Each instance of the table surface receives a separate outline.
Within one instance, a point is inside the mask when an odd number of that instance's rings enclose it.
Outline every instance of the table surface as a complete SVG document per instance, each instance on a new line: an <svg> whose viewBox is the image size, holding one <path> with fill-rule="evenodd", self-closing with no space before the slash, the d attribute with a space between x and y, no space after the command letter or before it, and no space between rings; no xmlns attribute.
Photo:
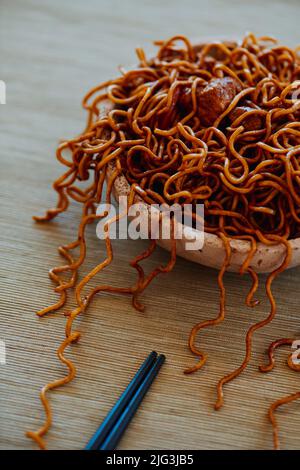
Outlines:
<svg viewBox="0 0 300 470"><path fill-rule="evenodd" d="M38 396L39 388L48 381L63 376L65 372L54 352L62 339L65 320L61 312L39 320L34 312L56 300L46 271L60 262L56 247L73 239L81 210L75 204L69 212L48 225L38 226L31 221L31 214L40 214L56 201L50 182L62 172L54 156L58 140L76 135L83 127L85 116L80 107L81 98L90 87L117 74L117 65L134 63L134 49L138 44L151 51L151 40L181 33L194 37L237 37L250 29L259 34L273 34L288 44L297 44L298 38L299 1L230 1L176 0L118 1L2 0L0 8L0 78L7 84L7 105L0 105L1 175L1 278L0 339L6 343L7 363L0 366L0 448L36 448L35 444L25 437L24 431L38 428L44 417ZM81 449L125 386L144 357L153 349L166 353L167 361L120 444L121 449L247 449L268 449L272 447L272 434L266 411L273 400L299 389L299 376L286 367L287 348L278 353L278 365L272 374L264 375L258 372L258 364L264 360L266 347L273 339L299 334L299 269L284 273L274 286L278 304L278 315L272 324L256 335L252 361L246 372L226 388L225 405L219 413L213 410L216 381L240 363L243 357L245 333L250 325L267 316L269 306L264 294L263 277L258 295L262 302L255 310L250 310L242 303L250 284L248 279L226 274L228 293L226 321L218 327L206 330L201 337L201 344L210 356L202 372L184 377L182 369L195 363L186 344L191 327L198 321L214 317L218 311L217 272L180 259L174 272L153 282L143 297L147 308L144 314L134 311L128 298L104 295L98 297L77 324L82 333L81 342L66 353L77 364L77 376L73 383L50 394L55 418L47 439L48 448ZM146 241L115 241L116 256L112 267L106 271L105 280L114 285L124 285L135 278L128 265L131 258L143 249ZM281 408L278 415L282 448L299 448L300 424L299 402ZM89 252L85 270L104 257L104 248L92 229L89 234ZM159 248L146 265L149 270L167 259L167 254Z"/></svg>

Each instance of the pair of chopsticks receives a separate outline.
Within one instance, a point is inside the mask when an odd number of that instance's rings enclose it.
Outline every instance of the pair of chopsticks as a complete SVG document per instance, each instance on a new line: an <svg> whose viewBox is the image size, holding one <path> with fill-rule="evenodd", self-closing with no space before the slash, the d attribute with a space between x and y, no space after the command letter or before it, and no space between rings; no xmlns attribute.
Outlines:
<svg viewBox="0 0 300 470"><path fill-rule="evenodd" d="M116 403L110 411L96 432L86 446L85 450L114 450L138 408L165 360L164 354L159 355L153 350L146 359Z"/></svg>

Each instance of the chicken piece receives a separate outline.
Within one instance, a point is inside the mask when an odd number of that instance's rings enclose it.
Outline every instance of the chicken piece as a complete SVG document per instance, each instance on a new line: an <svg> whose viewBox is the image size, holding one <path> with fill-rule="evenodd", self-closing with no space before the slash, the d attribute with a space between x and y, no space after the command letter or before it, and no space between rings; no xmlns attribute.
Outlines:
<svg viewBox="0 0 300 470"><path fill-rule="evenodd" d="M185 86L187 87L182 88L182 90L179 97L178 104L180 110L186 113L187 113L191 112L193 104L192 103L192 94L191 87ZM204 85L200 86L198 84L196 92L197 97L199 97L199 95L204 88Z"/></svg>
<svg viewBox="0 0 300 470"><path fill-rule="evenodd" d="M245 130L248 131L252 131L261 129L263 124L261 115L253 114L246 117L242 121L242 122L238 124L244 126ZM239 106L229 113L229 118L232 124L238 117L239 117L246 112L250 111L254 111L252 110L255 109L247 106Z"/></svg>
<svg viewBox="0 0 300 470"><path fill-rule="evenodd" d="M235 79L231 77L225 77L210 80L206 87L198 94L198 101L199 109L198 114L203 124L207 126L212 125L217 118L223 113L230 104L234 98L242 89L240 83Z"/></svg>

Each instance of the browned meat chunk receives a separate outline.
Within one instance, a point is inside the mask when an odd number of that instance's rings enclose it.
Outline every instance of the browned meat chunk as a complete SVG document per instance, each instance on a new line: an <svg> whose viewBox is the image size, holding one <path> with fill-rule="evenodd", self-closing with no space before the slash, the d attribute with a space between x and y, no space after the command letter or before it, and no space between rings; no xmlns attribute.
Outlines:
<svg viewBox="0 0 300 470"><path fill-rule="evenodd" d="M243 119L239 125L245 126L244 127L246 131L249 131L258 130L262 128L262 119L260 115L255 114L251 114ZM241 107L236 107L234 110L229 113L229 118L232 123L239 117L246 112L251 111L253 111L253 108L246 106L239 106Z"/></svg>
<svg viewBox="0 0 300 470"><path fill-rule="evenodd" d="M198 113L201 120L204 125L208 126L212 125L217 118L224 112L234 98L241 90L241 86L238 81L230 77L223 77L225 78L212 79L207 85L199 94L198 99L199 111Z"/></svg>
<svg viewBox="0 0 300 470"><path fill-rule="evenodd" d="M192 103L192 94L191 87L186 86L181 89L180 94L178 101L178 103L179 109L185 113L189 113L192 109L193 104ZM196 95L198 99L200 92L204 89L205 85L198 85L198 87L197 85Z"/></svg>

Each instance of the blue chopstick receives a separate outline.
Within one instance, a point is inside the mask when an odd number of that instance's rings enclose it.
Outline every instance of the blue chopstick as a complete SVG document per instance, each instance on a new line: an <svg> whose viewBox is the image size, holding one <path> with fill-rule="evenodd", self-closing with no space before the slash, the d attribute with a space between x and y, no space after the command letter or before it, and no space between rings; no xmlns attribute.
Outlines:
<svg viewBox="0 0 300 470"><path fill-rule="evenodd" d="M161 367L165 360L165 355L160 355L155 362L149 372L140 386L130 401L123 413L110 432L105 440L98 448L100 450L111 450L115 449L119 441L138 408L143 399L145 395L149 389L154 379L157 375Z"/></svg>
<svg viewBox="0 0 300 470"><path fill-rule="evenodd" d="M85 448L87 450L94 450L99 449L109 433L120 417L133 396L147 375L149 371L153 365L157 357L157 352L152 351L146 359L116 403L110 411L98 429L88 443Z"/></svg>

